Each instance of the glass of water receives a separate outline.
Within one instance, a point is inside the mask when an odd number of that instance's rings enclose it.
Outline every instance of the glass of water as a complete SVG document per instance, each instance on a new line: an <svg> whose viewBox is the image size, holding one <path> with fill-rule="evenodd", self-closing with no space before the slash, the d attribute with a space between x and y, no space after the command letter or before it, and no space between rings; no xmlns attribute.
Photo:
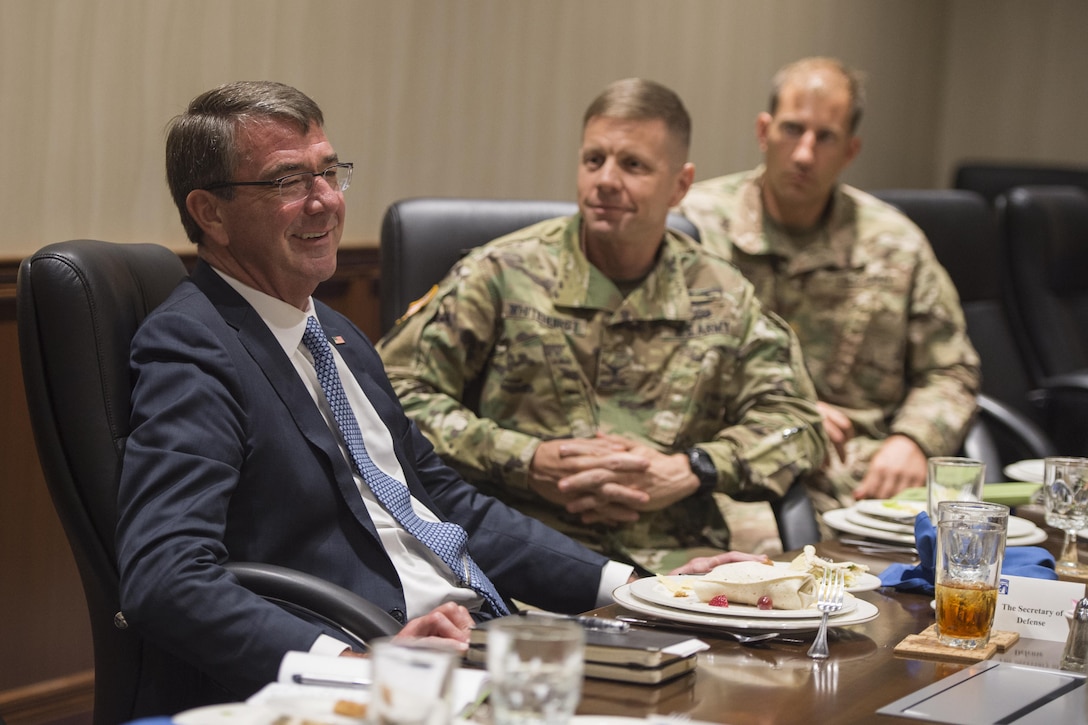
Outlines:
<svg viewBox="0 0 1088 725"><path fill-rule="evenodd" d="M574 622L559 620L541 621L518 617L511 617L488 624L487 665L492 687L491 701L496 725L565 725L571 719L580 699L584 664L585 633L582 627Z"/></svg>
<svg viewBox="0 0 1088 725"><path fill-rule="evenodd" d="M1044 463L1044 483L1043 487L1046 523L1065 532L1064 546L1057 562L1057 570L1082 575L1088 573L1088 568L1079 563L1077 547L1077 531L1088 527L1088 458L1070 457L1047 457Z"/></svg>
<svg viewBox="0 0 1088 725"><path fill-rule="evenodd" d="M451 721L452 680L460 658L459 651L429 639L383 638L370 642L372 670L371 698L368 709L368 722L372 725L448 725Z"/></svg>
<svg viewBox="0 0 1088 725"><path fill-rule="evenodd" d="M928 514L935 527L938 519L938 504L943 501L981 501L985 477L985 465L982 461L961 457L930 457L927 462L928 467L927 484Z"/></svg>

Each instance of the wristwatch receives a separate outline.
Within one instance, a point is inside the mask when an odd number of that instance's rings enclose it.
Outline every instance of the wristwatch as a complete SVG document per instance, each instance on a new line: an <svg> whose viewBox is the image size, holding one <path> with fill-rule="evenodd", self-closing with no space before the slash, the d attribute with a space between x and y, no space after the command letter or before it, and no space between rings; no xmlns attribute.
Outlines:
<svg viewBox="0 0 1088 725"><path fill-rule="evenodd" d="M694 495L708 495L717 489L718 477L717 470L709 455L702 449L694 447L687 450L690 466L692 471L697 477L699 481L699 487Z"/></svg>

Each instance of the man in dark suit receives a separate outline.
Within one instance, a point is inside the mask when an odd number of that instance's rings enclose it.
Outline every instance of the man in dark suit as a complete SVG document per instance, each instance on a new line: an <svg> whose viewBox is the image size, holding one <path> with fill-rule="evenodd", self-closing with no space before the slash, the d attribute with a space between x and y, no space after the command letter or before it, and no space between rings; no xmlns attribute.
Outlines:
<svg viewBox="0 0 1088 725"><path fill-rule="evenodd" d="M171 124L167 142L167 175L173 197L200 259L193 273L143 324L132 345L133 411L120 488L118 538L123 610L128 622L150 643L191 664L220 688L220 699L245 697L275 677L282 655L291 649L343 655L349 649L333 631L266 602L239 585L222 564L231 560L273 563L307 571L365 596L405 624L404 635L442 637L464 643L474 620L502 613L512 598L562 612L581 612L605 602L612 587L628 580L630 567L612 562L477 491L445 465L402 411L370 341L347 319L311 297L318 284L333 275L345 214L343 191L351 180L352 166L341 162L325 135L321 110L294 88L266 81L229 84L201 95ZM467 534L467 547L455 551L456 569L415 535L374 489L338 413L340 402L348 404L370 461L402 496L406 485L417 521L457 523ZM327 393L319 357L304 341L309 317L318 320L342 385L342 396Z"/></svg>

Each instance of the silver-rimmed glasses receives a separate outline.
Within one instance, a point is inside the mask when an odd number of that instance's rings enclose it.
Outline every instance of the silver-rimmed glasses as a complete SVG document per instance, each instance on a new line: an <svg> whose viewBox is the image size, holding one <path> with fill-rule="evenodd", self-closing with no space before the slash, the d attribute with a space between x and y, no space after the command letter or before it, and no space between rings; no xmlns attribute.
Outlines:
<svg viewBox="0 0 1088 725"><path fill-rule="evenodd" d="M298 201L310 195L316 177L321 176L332 188L342 192L348 188L352 179L353 164L349 162L340 162L332 165L320 171L314 172L307 171L289 174L275 179L264 181L247 181L219 182L203 187L207 192L222 188L241 186L265 186L276 187L281 199L287 202Z"/></svg>

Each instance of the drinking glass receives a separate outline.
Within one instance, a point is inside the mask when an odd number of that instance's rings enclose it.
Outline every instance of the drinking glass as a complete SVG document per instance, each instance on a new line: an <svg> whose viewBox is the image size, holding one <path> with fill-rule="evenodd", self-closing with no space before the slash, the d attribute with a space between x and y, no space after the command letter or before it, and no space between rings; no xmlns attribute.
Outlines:
<svg viewBox="0 0 1088 725"><path fill-rule="evenodd" d="M988 643L996 609L999 581L1005 546L1009 508L1005 505L980 502L946 501L938 504L935 585L936 590L935 605L938 640L943 644L968 649L982 647Z"/></svg>
<svg viewBox="0 0 1088 725"><path fill-rule="evenodd" d="M985 464L977 460L961 457L930 457L928 461L927 490L928 510L931 521L936 522L938 513L937 508L939 501L981 501L985 474Z"/></svg>
<svg viewBox="0 0 1088 725"><path fill-rule="evenodd" d="M1081 576L1088 575L1088 567L1079 563L1077 547L1077 531L1088 526L1088 458L1068 457L1047 457L1044 463L1044 483L1043 487L1046 524L1065 531L1065 539L1061 554L1056 564L1059 572L1067 572Z"/></svg>
<svg viewBox="0 0 1088 725"><path fill-rule="evenodd" d="M383 638L371 642L372 676L371 696L368 708L368 721L374 725L448 725L452 720L451 713L452 681L459 659L459 654L451 648L423 640Z"/></svg>
<svg viewBox="0 0 1088 725"><path fill-rule="evenodd" d="M585 631L579 624L568 621L538 621L515 617L495 621L488 626L487 649L487 666L492 686L492 700L495 725L563 725L570 720L580 699L584 662Z"/></svg>

